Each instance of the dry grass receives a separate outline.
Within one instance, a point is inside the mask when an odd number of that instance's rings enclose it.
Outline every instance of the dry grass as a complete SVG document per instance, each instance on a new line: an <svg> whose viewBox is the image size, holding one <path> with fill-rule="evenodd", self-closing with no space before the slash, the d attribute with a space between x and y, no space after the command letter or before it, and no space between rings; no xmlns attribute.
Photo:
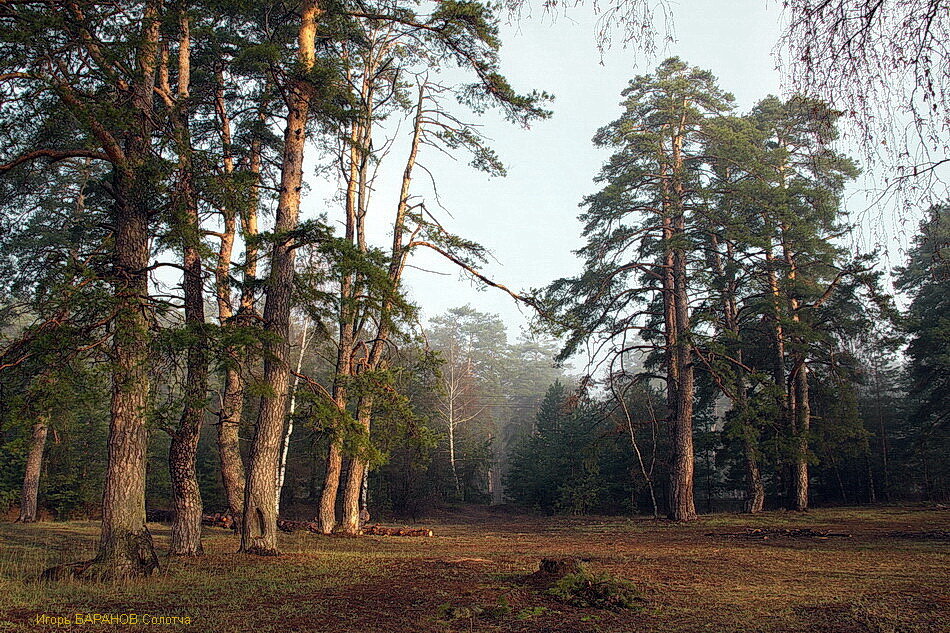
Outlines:
<svg viewBox="0 0 950 633"><path fill-rule="evenodd" d="M191 617L191 625L145 626L86 625L86 630L248 631L305 631L423 633L456 631L623 632L809 632L936 633L950 630L950 546L945 540L897 538L891 532L948 529L950 514L946 509L881 508L820 510L805 514L771 513L761 516L715 515L685 526L656 521L603 518L542 518L474 511L426 523L437 532L434 538L367 537L347 539L300 533L283 537L280 559L261 559L234 554L237 538L222 530L206 530L206 556L196 560L166 559L158 576L122 587L79 583L41 584L33 580L46 565L88 557L96 541L96 523L0 524L0 631L55 630L55 626L34 623L40 614L73 619L75 613L176 615ZM575 556L586 560L587 569L633 582L647 601L641 611L612 612L568 606L521 580L545 556ZM852 538L754 540L706 534L763 527L823 529L850 533ZM153 526L160 548L166 546L167 527Z"/></svg>

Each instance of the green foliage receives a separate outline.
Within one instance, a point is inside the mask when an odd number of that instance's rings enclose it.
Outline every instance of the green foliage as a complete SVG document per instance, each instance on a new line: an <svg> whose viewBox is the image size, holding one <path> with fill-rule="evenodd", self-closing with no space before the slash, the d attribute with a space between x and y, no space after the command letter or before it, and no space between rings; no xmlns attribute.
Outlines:
<svg viewBox="0 0 950 633"><path fill-rule="evenodd" d="M939 205L931 208L916 237L906 265L898 270L897 286L912 298L904 326L911 338L906 352L910 358L909 374L911 381L910 393L918 402L915 412L922 424L922 430L937 436L942 432L945 437L950 420L950 324L950 205Z"/></svg>
<svg viewBox="0 0 950 633"><path fill-rule="evenodd" d="M518 612L515 617L519 620L529 620L545 614L550 610L544 606L533 606L531 607L526 607Z"/></svg>
<svg viewBox="0 0 950 633"><path fill-rule="evenodd" d="M0 512L6 512L16 503L20 495L28 448L28 438L24 427L15 427L16 435L4 428L0 445Z"/></svg>
<svg viewBox="0 0 950 633"><path fill-rule="evenodd" d="M577 607L606 609L616 611L643 608L643 600L640 593L633 584L628 581L616 578L606 573L592 574L583 569L579 572L566 575L558 580L547 592L558 600Z"/></svg>
<svg viewBox="0 0 950 633"><path fill-rule="evenodd" d="M606 412L610 409L610 403L587 400L575 403L562 384L556 381L548 390L539 408L533 433L522 440L513 450L505 483L506 494L514 503L548 513L558 512L574 514L628 512L632 510L631 503L643 482L634 478L635 458L630 449L628 435Z"/></svg>

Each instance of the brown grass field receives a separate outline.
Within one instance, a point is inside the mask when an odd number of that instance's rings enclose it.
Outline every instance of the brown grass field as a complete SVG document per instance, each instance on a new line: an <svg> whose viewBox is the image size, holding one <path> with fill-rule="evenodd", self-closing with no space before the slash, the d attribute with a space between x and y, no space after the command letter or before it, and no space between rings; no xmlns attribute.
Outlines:
<svg viewBox="0 0 950 633"><path fill-rule="evenodd" d="M814 510L805 514L774 512L759 516L711 515L684 526L661 521L595 517L537 517L476 510L461 511L420 523L435 530L432 538L366 536L358 538L323 537L302 532L282 536L282 557L265 559L234 554L238 541L230 532L212 527L205 530L206 556L199 559L163 559L159 575L121 587L79 583L44 584L34 579L45 566L91 556L97 534L97 523L0 524L0 631L84 630L89 631L228 631L256 633L298 631L414 633L511 631L566 632L804 632L945 633L950 630L950 509L881 507ZM566 605L525 579L545 556L577 556L592 574L606 573L633 583L643 596L641 608L615 611ZM191 621L140 624L75 623L77 614L135 615L138 619L177 616ZM825 538L786 536L776 531L804 528L848 534ZM768 527L775 531L768 539L723 534ZM169 526L151 525L160 549L166 546ZM61 618L68 623L50 623L43 618Z"/></svg>

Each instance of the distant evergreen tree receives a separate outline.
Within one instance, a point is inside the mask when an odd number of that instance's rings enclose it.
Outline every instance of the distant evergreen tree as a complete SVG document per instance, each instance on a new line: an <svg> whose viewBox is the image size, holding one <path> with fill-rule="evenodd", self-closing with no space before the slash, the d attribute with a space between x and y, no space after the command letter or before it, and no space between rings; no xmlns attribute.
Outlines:
<svg viewBox="0 0 950 633"><path fill-rule="evenodd" d="M926 497L932 499L946 499L950 491L950 373L950 204L931 206L909 253L906 265L898 270L897 287L912 298L905 322L910 339L907 352L910 361L908 367L908 393L910 400L908 430L912 437L907 455L916 463L916 471Z"/></svg>

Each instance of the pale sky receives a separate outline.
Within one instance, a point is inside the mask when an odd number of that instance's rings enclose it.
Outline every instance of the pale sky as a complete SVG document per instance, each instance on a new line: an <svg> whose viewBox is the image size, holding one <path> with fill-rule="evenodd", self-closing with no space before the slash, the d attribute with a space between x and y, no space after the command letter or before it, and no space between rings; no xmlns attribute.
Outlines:
<svg viewBox="0 0 950 633"><path fill-rule="evenodd" d="M582 197L597 190L593 178L609 154L590 143L596 130L620 115L620 93L634 75L650 73L663 58L676 54L688 63L714 72L723 88L735 94L740 110L749 110L762 96L778 93L780 80L772 54L779 32L779 8L760 0L695 1L673 6L674 41L650 60L636 51L616 44L602 55L595 44L595 17L590 7L578 7L555 19L540 13L503 26L502 69L514 87L522 91L537 89L554 94L553 116L524 131L495 117L484 117L484 130L509 170L506 178L490 178L461 163L439 161L430 166L442 176L438 187L442 203L454 216L445 220L456 233L479 242L493 252L496 261L484 269L489 276L516 291L545 285L556 278L576 274L580 266L571 251L582 245L577 217ZM531 315L518 309L513 300L497 289L478 290L475 284L461 279L450 264L428 255L415 260L422 268L448 273L448 277L410 269L406 277L413 297L428 317L469 302L479 310L501 314L513 335Z"/></svg>
<svg viewBox="0 0 950 633"><path fill-rule="evenodd" d="M690 64L713 72L722 88L735 96L738 111L745 112L767 94L781 94L781 78L774 53L780 33L781 3L767 0L687 0L671 4L673 39L652 58L618 44L601 53L596 44L596 17L588 2L554 18L540 10L502 26L503 45L500 54L502 70L518 92L538 89L554 94L553 116L524 131L491 114L476 119L509 171L506 178L491 178L469 167L465 159L455 162L424 148L419 161L435 175L443 210L438 218L450 230L491 250L495 259L482 272L517 292L546 285L554 279L579 273L579 262L571 251L581 246L578 203L598 186L592 181L609 152L595 148L590 141L596 130L619 116L620 93L634 75L650 73L662 59L675 54ZM502 315L512 337L532 316L500 290L483 289L460 274L455 266L434 254L420 253L409 262L423 270L409 268L405 277L412 299L422 307L424 320L459 305L470 304L482 311ZM384 247L398 191L406 144L395 146L376 184L371 214L378 219L375 243ZM314 181L314 189L304 202L304 218L330 208L331 221L338 216L337 204L326 204L331 194ZM429 209L437 209L421 172L417 169L415 189L426 196ZM856 213L867 206L858 194L848 203ZM405 123L400 131L404 140L408 133ZM879 237L860 237L866 242Z"/></svg>

